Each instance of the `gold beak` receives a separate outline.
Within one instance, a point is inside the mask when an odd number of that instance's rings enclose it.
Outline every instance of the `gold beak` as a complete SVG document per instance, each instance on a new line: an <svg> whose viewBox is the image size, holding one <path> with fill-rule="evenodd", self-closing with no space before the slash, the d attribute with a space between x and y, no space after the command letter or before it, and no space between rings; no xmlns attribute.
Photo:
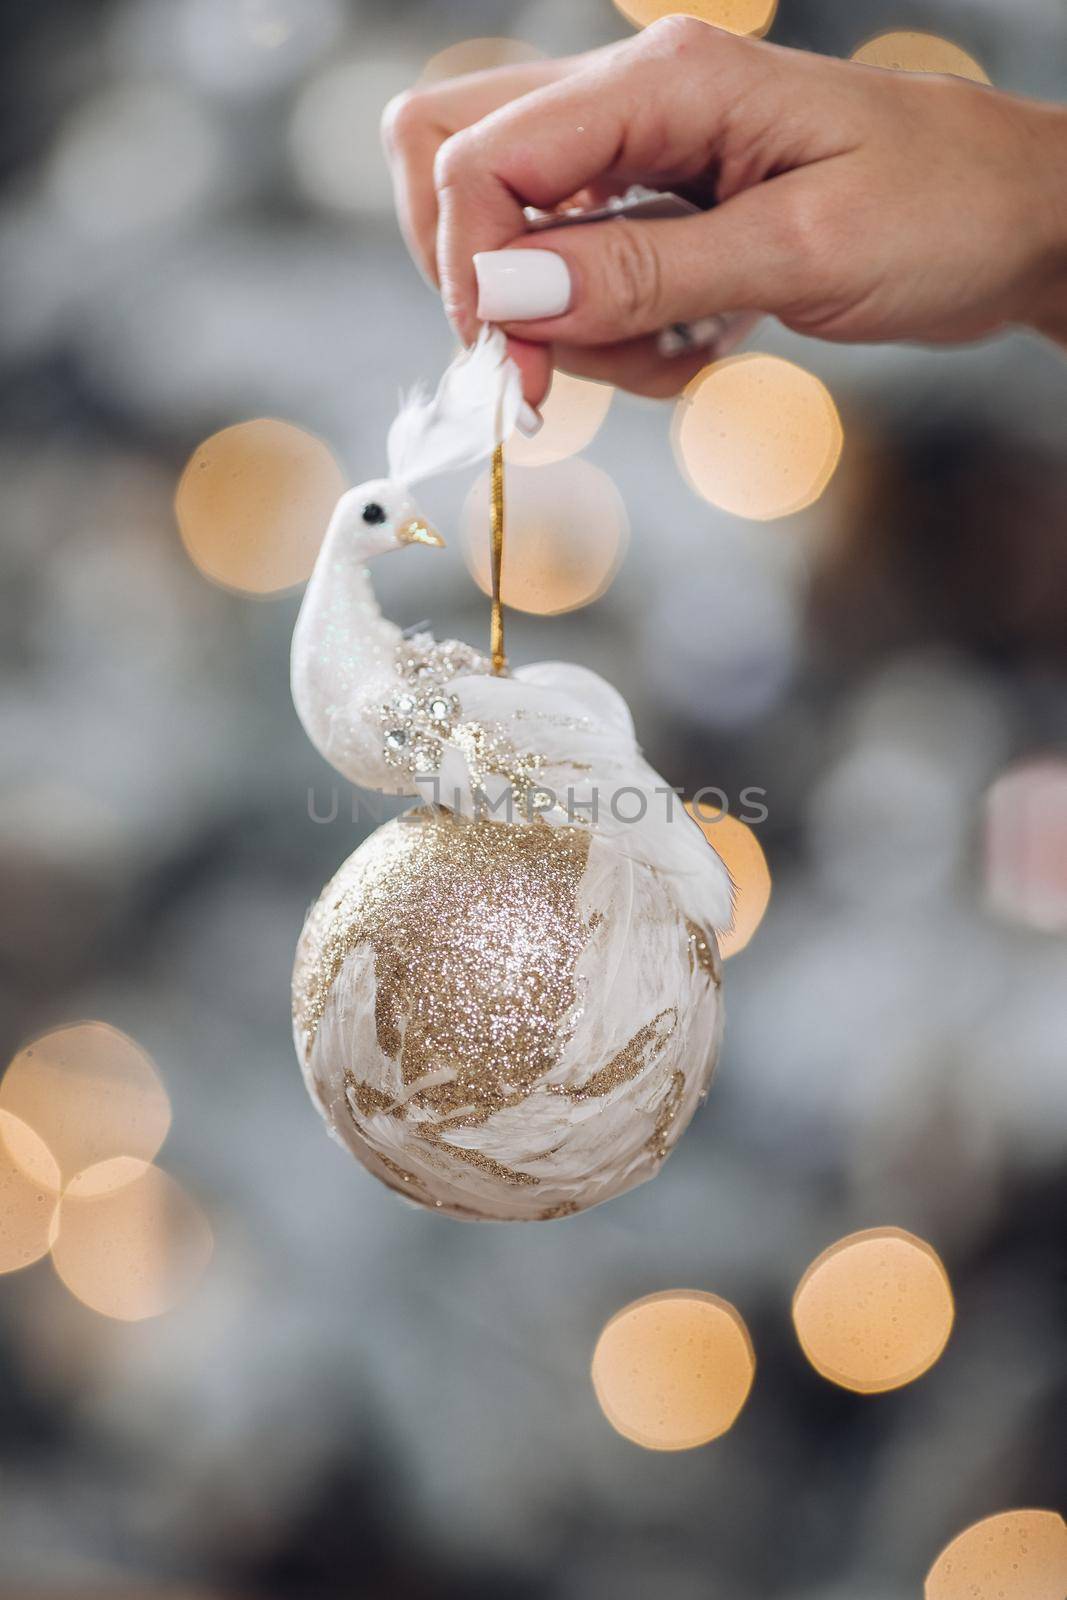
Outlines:
<svg viewBox="0 0 1067 1600"><path fill-rule="evenodd" d="M415 518L397 528L397 539L402 545L417 544L435 548L444 548L445 542L437 530L421 518Z"/></svg>

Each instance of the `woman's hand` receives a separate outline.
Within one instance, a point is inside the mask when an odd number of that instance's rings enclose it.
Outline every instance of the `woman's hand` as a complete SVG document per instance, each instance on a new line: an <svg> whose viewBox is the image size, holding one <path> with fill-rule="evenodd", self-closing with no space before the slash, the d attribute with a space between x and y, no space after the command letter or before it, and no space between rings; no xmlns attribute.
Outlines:
<svg viewBox="0 0 1067 1600"><path fill-rule="evenodd" d="M962 341L1020 322L1067 337L1067 110L1015 98L963 80L883 71L738 38L690 18L671 17L623 43L576 58L480 73L402 96L386 112L385 131L404 234L462 339L471 340L480 320L503 323L523 371L526 397L537 404L548 386L552 363L650 395L677 392L710 356L707 348L665 358L656 337L665 327L757 308L802 333L841 341ZM611 221L526 235L523 208L595 202L634 183L675 190L716 206L699 215L671 221Z"/></svg>

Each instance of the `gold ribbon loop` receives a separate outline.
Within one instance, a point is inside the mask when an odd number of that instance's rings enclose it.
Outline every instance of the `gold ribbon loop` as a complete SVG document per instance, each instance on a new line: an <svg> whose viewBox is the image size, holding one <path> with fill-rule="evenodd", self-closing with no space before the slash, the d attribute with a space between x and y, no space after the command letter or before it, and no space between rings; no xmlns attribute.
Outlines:
<svg viewBox="0 0 1067 1600"><path fill-rule="evenodd" d="M490 640L492 670L497 676L505 673L507 669L504 641L504 622L501 595L501 577L504 531L504 471L503 444L494 449L491 470L491 592L492 602Z"/></svg>

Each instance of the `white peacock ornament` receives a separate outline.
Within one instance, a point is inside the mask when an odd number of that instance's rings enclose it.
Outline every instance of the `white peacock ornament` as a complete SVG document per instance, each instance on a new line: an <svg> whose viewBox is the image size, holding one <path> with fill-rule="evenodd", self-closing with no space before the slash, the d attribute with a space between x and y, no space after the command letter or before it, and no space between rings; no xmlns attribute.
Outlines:
<svg viewBox="0 0 1067 1600"><path fill-rule="evenodd" d="M519 377L500 332L488 331L448 369L433 399L418 395L402 408L388 435L389 476L345 493L333 514L296 624L291 683L297 711L313 743L336 769L358 786L418 797L420 804L367 837L326 886L302 929L293 978L294 1037L306 1082L332 1131L378 1179L420 1204L463 1219L552 1220L591 1207L654 1175L706 1094L722 1036L721 972L716 937L732 920L731 882L718 856L639 751L627 705L608 683L580 666L550 662L507 671L496 600L492 657L422 632L408 638L379 612L367 572L367 561L408 544L441 545L410 496L414 481L494 455L496 576L502 536L501 449L522 404Z"/></svg>

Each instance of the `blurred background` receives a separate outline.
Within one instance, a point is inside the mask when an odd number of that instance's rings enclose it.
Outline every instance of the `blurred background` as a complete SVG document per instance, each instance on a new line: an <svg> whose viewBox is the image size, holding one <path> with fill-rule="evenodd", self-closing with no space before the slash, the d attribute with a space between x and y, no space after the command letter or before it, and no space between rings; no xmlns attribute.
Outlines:
<svg viewBox="0 0 1067 1600"><path fill-rule="evenodd" d="M766 1600L907 1600L946 1541L991 1512L1064 1501L1067 1078L1067 358L1023 333L962 351L821 347L764 323L748 342L766 361L713 370L681 409L559 383L543 437L513 457L511 657L576 659L618 684L654 766L689 794L713 785L753 824L739 871L743 908L757 904L763 856L774 888L762 927L726 964L727 1042L710 1099L658 1181L589 1214L547 1225L474 1227L409 1210L329 1141L303 1088L289 1037L289 967L306 906L373 823L310 748L289 702L287 652L300 589L338 487L378 474L398 387L438 373L452 352L443 316L400 244L376 130L382 105L421 75L625 38L632 24L607 1L40 0L4 9L2 288L0 830L0 1098L0 1592L7 1596L514 1596ZM645 1452L610 1430L588 1380L599 1329L629 1299L680 1285L726 1296L750 1328L758 1369L750 1402L724 1439L678 1455ZM958 1316L946 1354L920 1382L887 1396L846 1394L808 1366L789 1321L790 1298L808 1263L841 1234L889 1223L915 1231L941 1255ZM704 15L841 57L888 29L926 30L959 47L1001 88L1056 99L1067 81L1067 15L1058 0L782 0L779 7L722 2ZM389 616L481 643L489 610L467 567L484 568L482 491L445 479L426 502L451 549L381 565L374 578ZM764 821L739 800L759 788Z"/></svg>

